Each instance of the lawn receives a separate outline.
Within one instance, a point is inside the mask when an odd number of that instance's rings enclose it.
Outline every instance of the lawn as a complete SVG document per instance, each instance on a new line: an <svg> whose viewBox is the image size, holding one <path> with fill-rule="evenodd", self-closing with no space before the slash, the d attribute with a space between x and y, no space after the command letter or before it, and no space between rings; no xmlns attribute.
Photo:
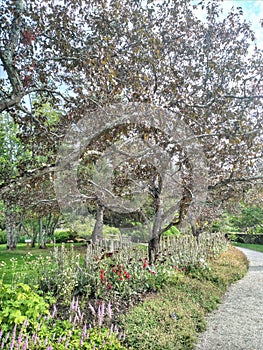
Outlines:
<svg viewBox="0 0 263 350"><path fill-rule="evenodd" d="M263 252L263 245L257 244L252 244L240 243L236 243L235 241L234 245L237 247L245 248L248 249L257 251L262 252Z"/></svg>
<svg viewBox="0 0 263 350"><path fill-rule="evenodd" d="M40 257L48 256L55 247L51 244L47 244L47 249L29 248L28 252L25 242L17 245L17 249L13 250L7 250L5 244L0 245L0 281L1 279L6 283L11 283L15 278L16 274L23 270L26 262L33 261ZM74 247L78 247L81 245L77 242ZM66 248L71 244L65 244ZM61 246L61 244L56 244L56 246Z"/></svg>

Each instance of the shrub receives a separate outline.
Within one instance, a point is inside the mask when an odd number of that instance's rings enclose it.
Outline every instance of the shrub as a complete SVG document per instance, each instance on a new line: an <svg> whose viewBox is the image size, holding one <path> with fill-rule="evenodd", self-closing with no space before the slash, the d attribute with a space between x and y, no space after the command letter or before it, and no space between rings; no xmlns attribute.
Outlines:
<svg viewBox="0 0 263 350"><path fill-rule="evenodd" d="M87 324L85 320L85 316L81 311L77 300L73 299L70 308L67 313L68 317L63 320L57 318L56 307L54 307L53 312L47 317L40 317L36 331L28 328L28 323L24 322L22 326L15 325L11 332L7 333L0 328L0 339L1 349L14 349L14 344L16 350L61 350L68 349L75 350L79 349L92 350L98 349L107 350L125 350L125 347L121 345L120 340L123 336L113 324L109 327L102 325L105 315L110 322L112 316L110 303L106 309L104 304L101 304L97 311L91 307L95 315L92 324Z"/></svg>
<svg viewBox="0 0 263 350"><path fill-rule="evenodd" d="M70 240L74 240L77 234L74 231L70 230L55 230L54 236L56 244L57 243L64 243Z"/></svg>
<svg viewBox="0 0 263 350"><path fill-rule="evenodd" d="M15 325L20 324L21 326L26 320L31 328L36 329L37 324L39 316L45 314L49 314L49 306L47 302L39 295L26 284L18 284L15 288L4 284L0 282L0 325L2 329L6 331L10 331Z"/></svg>
<svg viewBox="0 0 263 350"><path fill-rule="evenodd" d="M218 305L228 285L244 276L247 270L247 260L243 253L234 248L231 248L212 261L211 261L208 268L194 269L187 273L183 272L171 275L164 287L155 295L148 296L144 302L129 310L126 314L121 316L120 321L126 336L124 343L127 348L135 350L139 349L150 350L157 350L161 349L172 350L188 350L193 349L197 338L197 333L204 331L206 325L205 316L207 312L215 309Z"/></svg>
<svg viewBox="0 0 263 350"><path fill-rule="evenodd" d="M165 349L168 350L182 350L191 349L193 344L196 339L196 330L200 331L205 329L205 324L204 313L200 306L192 301L187 294L182 293L178 293L176 285L172 285L163 289L158 295L158 297L148 297L144 303L135 307L123 317L120 319L123 323L126 336L124 343L128 348L136 349L153 350Z"/></svg>
<svg viewBox="0 0 263 350"><path fill-rule="evenodd" d="M165 231L163 235L164 237L171 236L178 236L180 235L180 231L174 226L172 226L169 230Z"/></svg>
<svg viewBox="0 0 263 350"><path fill-rule="evenodd" d="M119 236L120 232L120 230L118 228L106 225L104 225L103 228L103 235L106 236L111 235L115 235Z"/></svg>
<svg viewBox="0 0 263 350"><path fill-rule="evenodd" d="M5 230L1 230L0 228L0 244L6 244L7 240L6 231Z"/></svg>

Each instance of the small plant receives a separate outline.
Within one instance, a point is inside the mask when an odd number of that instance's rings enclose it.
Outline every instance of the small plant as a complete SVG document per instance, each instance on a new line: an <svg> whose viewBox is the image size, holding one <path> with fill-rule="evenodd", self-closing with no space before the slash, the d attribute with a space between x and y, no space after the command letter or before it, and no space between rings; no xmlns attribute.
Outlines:
<svg viewBox="0 0 263 350"><path fill-rule="evenodd" d="M106 307L103 302L96 310L90 305L94 319L92 324L87 324L85 320L85 316L81 311L79 306L78 299L73 299L68 314L68 318L63 320L57 318L56 306L54 306L53 312L46 317L41 317L38 322L36 329L32 330L25 321L19 327L16 323L14 327L9 333L0 329L0 349L13 350L65 350L63 349L77 350L81 349L86 350L94 350L98 349L107 350L125 350L125 347L121 345L120 340L124 338L123 334L119 332L117 327L110 323L112 315L110 304ZM109 320L110 327L104 325L104 319Z"/></svg>
<svg viewBox="0 0 263 350"><path fill-rule="evenodd" d="M38 318L42 315L49 315L49 305L44 298L39 295L36 291L31 289L28 285L24 284L19 284L14 288L8 285L6 285L0 282L0 325L3 331L10 331L16 325L21 325L26 321L29 327L36 329Z"/></svg>

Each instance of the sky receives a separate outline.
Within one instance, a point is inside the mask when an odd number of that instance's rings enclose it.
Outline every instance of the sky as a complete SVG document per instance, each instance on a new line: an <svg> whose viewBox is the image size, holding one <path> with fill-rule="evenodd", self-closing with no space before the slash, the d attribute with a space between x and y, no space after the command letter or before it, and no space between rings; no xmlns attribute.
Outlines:
<svg viewBox="0 0 263 350"><path fill-rule="evenodd" d="M243 16L246 20L250 22L253 30L254 30L256 35L258 48L259 48L263 49L263 28L261 25L261 21L263 21L263 0L224 0L223 5L224 11L228 11L230 10L232 6L238 7L242 7L243 11Z"/></svg>
<svg viewBox="0 0 263 350"><path fill-rule="evenodd" d="M254 32L257 40L257 44L258 48L263 49L263 28L261 25L261 19L263 22L263 0L223 0L221 5L223 9L223 15L225 16L230 11L232 7L242 7L243 11L243 18L247 20L251 25ZM205 16L200 11L199 14L200 19ZM193 0L193 2L197 3L201 1L196 0Z"/></svg>

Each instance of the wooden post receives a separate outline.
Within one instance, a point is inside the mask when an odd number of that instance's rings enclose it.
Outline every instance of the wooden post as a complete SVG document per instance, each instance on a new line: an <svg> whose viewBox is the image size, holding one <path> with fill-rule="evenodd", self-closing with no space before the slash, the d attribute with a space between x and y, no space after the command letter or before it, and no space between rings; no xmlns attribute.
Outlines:
<svg viewBox="0 0 263 350"><path fill-rule="evenodd" d="M26 246L26 252L29 252L30 248L31 239L27 239L25 240Z"/></svg>

